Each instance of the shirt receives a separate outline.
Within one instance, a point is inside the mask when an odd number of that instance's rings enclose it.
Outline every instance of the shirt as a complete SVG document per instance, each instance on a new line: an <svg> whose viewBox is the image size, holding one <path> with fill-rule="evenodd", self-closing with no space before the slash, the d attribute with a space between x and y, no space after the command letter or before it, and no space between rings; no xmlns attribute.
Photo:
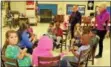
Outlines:
<svg viewBox="0 0 111 67"><path fill-rule="evenodd" d="M110 16L109 11L108 13L105 9L103 12L96 16L96 18L97 30L106 30L106 25L104 25L108 23L110 19Z"/></svg>
<svg viewBox="0 0 111 67"><path fill-rule="evenodd" d="M63 30L60 28L57 29L56 27L53 31L56 36L61 36L62 38L63 34Z"/></svg>
<svg viewBox="0 0 111 67"><path fill-rule="evenodd" d="M80 23L81 21L81 16L80 12L76 11L78 12L72 12L71 17L70 15L69 22L72 24L70 25L75 25L76 23Z"/></svg>
<svg viewBox="0 0 111 67"><path fill-rule="evenodd" d="M31 41L29 41L29 33L28 35L27 31L24 31L21 36L22 40L21 39L20 45L21 47L32 48L32 44L33 45Z"/></svg>
<svg viewBox="0 0 111 67"><path fill-rule="evenodd" d="M91 38L90 42L89 42L91 46L95 45L96 46L99 41L99 36L95 36Z"/></svg>
<svg viewBox="0 0 111 67"><path fill-rule="evenodd" d="M83 44L76 52L79 56L81 52L82 51L86 50L90 48L90 45L85 46L87 45L84 46ZM76 60L78 61L79 60L75 55ZM84 59L83 57L82 60Z"/></svg>

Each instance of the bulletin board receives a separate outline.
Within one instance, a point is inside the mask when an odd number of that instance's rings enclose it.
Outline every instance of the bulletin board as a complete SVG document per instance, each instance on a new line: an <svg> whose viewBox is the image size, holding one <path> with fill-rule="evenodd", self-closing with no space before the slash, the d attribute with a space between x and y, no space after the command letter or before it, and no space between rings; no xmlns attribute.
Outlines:
<svg viewBox="0 0 111 67"><path fill-rule="evenodd" d="M75 4L67 4L66 6L67 10L66 8L66 14L71 14L72 13L72 9L74 5ZM85 10L86 6L84 5L78 5L79 9L79 12L83 15L85 15Z"/></svg>
<svg viewBox="0 0 111 67"><path fill-rule="evenodd" d="M107 6L107 10L110 14L110 18L111 16L111 6L109 6L108 8Z"/></svg>
<svg viewBox="0 0 111 67"><path fill-rule="evenodd" d="M39 10L38 14L40 14L40 9L48 9L52 10L52 14L55 15L57 15L57 4L38 4L37 6Z"/></svg>

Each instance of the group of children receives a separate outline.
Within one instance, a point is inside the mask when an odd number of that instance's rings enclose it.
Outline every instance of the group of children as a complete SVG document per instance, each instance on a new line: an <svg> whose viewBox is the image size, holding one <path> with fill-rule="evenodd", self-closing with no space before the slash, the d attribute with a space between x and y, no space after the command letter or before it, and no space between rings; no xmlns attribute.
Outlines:
<svg viewBox="0 0 111 67"><path fill-rule="evenodd" d="M28 66L28 67L32 65L33 67L38 66L38 56L47 57L52 57L54 56L52 52L53 51L53 47L56 46L53 44L60 45L60 40L62 39L63 33L62 29L60 27L60 23L58 22L54 23L56 24L50 23L48 31L48 35L43 35L38 41L37 43L36 40L37 42L36 36L33 32L32 28L27 25L23 24L22 24L21 28L19 28L18 32L14 31L15 30L10 30L6 32L6 41L4 47L6 47L2 49L4 49L4 55L9 58L17 59L19 64L19 66ZM61 59L60 66L62 67L66 66L66 67L70 66L69 62L71 61L73 62L77 62L78 60L79 55L80 57L80 52L82 51L90 48L90 45L96 45L97 43L98 38L96 36L96 32L93 28L93 30L91 30L87 33L83 35L79 36L80 41L81 45L78 47L79 48L73 51L72 49L72 54L73 52L74 56L66 56ZM34 41L36 45L34 49L32 47L34 43ZM76 35L74 36L78 36L78 32L82 32L80 31L77 31ZM64 53L59 54L61 55ZM19 31L19 36L18 34ZM55 24L55 28L54 26ZM78 28L76 29L78 30ZM19 39L20 37L20 41Z"/></svg>

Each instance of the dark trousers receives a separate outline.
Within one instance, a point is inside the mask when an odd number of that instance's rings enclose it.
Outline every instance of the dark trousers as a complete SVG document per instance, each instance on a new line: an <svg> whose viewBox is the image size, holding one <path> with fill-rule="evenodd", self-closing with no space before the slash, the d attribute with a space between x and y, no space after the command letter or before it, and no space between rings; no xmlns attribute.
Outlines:
<svg viewBox="0 0 111 67"><path fill-rule="evenodd" d="M97 34L100 38L99 43L99 51L98 55L102 56L103 48L103 41L105 37L105 35L107 31L105 30L97 30Z"/></svg>
<svg viewBox="0 0 111 67"><path fill-rule="evenodd" d="M74 38L74 28L76 24L70 26L72 27L70 28L71 32L71 39Z"/></svg>
<svg viewBox="0 0 111 67"><path fill-rule="evenodd" d="M32 54L33 50L32 48L26 48L28 49L27 52L27 53Z"/></svg>
<svg viewBox="0 0 111 67"><path fill-rule="evenodd" d="M32 54L33 50L32 48L27 48L26 46L27 50L27 53ZM26 47L21 47L19 48L24 49Z"/></svg>

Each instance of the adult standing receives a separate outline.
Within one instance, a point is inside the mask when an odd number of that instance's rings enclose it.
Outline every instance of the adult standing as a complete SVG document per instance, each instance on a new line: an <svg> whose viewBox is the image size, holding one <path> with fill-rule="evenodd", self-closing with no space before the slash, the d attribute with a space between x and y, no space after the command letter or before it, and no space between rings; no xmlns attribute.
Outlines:
<svg viewBox="0 0 111 67"><path fill-rule="evenodd" d="M96 17L96 21L97 27L96 26L97 30L97 34L100 38L99 43L99 51L98 55L95 56L95 58L101 58L102 57L103 49L103 41L105 37L106 31L107 33L107 28L108 26L107 25L110 19L110 16L107 10L106 9L106 5L107 4L103 3L99 5L99 11Z"/></svg>
<svg viewBox="0 0 111 67"><path fill-rule="evenodd" d="M69 21L71 25L71 38L75 37L74 36L74 28L76 24L81 22L81 14L78 10L78 5L74 5L73 7L73 11L71 15L70 16Z"/></svg>

